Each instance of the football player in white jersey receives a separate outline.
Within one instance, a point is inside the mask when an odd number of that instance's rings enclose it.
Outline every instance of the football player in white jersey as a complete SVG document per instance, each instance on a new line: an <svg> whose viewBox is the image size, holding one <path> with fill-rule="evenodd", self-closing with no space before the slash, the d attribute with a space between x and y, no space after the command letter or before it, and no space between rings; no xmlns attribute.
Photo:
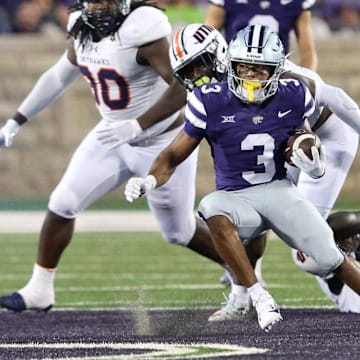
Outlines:
<svg viewBox="0 0 360 360"><path fill-rule="evenodd" d="M0 306L14 311L50 309L55 302L54 280L57 266L63 252L71 240L77 215L97 200L115 189L133 176L145 176L153 160L161 150L167 146L180 130L184 119L178 111L186 102L186 92L179 82L173 79L168 52L168 38L171 28L167 18L161 10L148 1L133 2L126 0L79 0L71 9L68 27L70 45L58 62L41 76L14 116L0 129L0 146L9 147L20 127L57 98L73 80L82 74L90 85L101 117L100 121L87 135L76 150L62 179L50 196L47 214L41 230L37 257L30 280L23 288L11 294L0 298ZM163 237L169 242L184 246L221 264L225 263L214 249L206 224L194 216L195 180L197 155L195 151L178 169L168 184L150 195L147 200L150 208L157 220ZM145 110L151 107L158 110L149 113ZM155 118L160 121L151 126Z"/></svg>
<svg viewBox="0 0 360 360"><path fill-rule="evenodd" d="M324 218L327 218L342 187L355 155L357 151L358 137L360 130L360 112L356 104L341 89L325 84L318 74L310 70L298 66L287 60L285 64L285 77L294 76L307 83L313 93L317 105L316 110L310 118L313 128L317 133L327 150L327 172L321 179L313 179L294 167L289 167L288 171L297 184L301 193L315 205ZM202 24L190 24L178 31L174 36L170 49L170 59L175 77L191 92L196 86L222 79L224 71L224 45L214 54L208 53L209 43L199 42L198 33L207 26ZM328 220L338 244L351 240L350 252L355 256L360 256L360 251L355 251L359 246L360 216L358 212L338 212L332 214ZM346 285L337 278L335 274L331 274L325 279L317 275L316 278L326 295L338 306L340 311L360 312L360 297ZM209 321L217 321L248 317L253 314L246 289L232 283L232 289L225 305L209 317ZM302 269L316 274L318 268L312 259L296 250L291 250L296 265ZM265 248L265 238L261 236L257 240L249 244L257 244L256 248L252 249L256 254L250 254L252 263L256 262L256 258L262 254ZM319 117L325 104L334 110L338 115L326 113L328 118ZM225 43L222 35L217 32L216 36L217 42ZM216 73L219 68L221 76L209 77L208 74Z"/></svg>
<svg viewBox="0 0 360 360"><path fill-rule="evenodd" d="M255 25L241 30L229 45L228 58L228 83L207 84L195 89L189 96L185 112L185 128L166 149L162 151L153 164L147 177L129 179L125 191L127 199L132 201L151 192L168 181L178 165L191 154L204 137L210 144L215 167L217 190L204 198L199 205L199 211L210 227L215 246L241 282L246 285L257 311L260 327L267 329L264 319L275 322L281 320L275 303L256 280L247 257L244 253L241 239L252 239L265 229L271 228L290 246L312 254L323 273L336 272L338 276L360 294L360 269L336 247L331 229L313 205L301 196L286 176L284 165L284 152L290 129L309 128L306 118L314 110L314 102L307 88L295 79L279 81L284 56L280 39L266 27ZM324 176L324 162L321 149L319 153L313 152L313 160L300 151L293 153L292 161L314 179ZM278 109L282 109L285 102L292 110L279 124ZM279 197L286 212L278 208ZM260 300L264 294L266 301Z"/></svg>

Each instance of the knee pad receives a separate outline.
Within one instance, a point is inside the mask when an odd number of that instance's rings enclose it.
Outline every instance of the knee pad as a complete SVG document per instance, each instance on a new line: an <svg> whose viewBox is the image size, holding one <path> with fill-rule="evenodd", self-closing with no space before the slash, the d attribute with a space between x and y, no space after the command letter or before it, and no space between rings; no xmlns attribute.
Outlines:
<svg viewBox="0 0 360 360"><path fill-rule="evenodd" d="M56 214L60 216L68 219L72 219L76 217L79 212L79 206L77 198L75 193L66 189L57 187L53 192L50 197L48 205L49 210Z"/></svg>
<svg viewBox="0 0 360 360"><path fill-rule="evenodd" d="M172 244L178 245L186 247L190 242L194 234L194 232L169 232L165 233L162 233L163 238L168 242Z"/></svg>
<svg viewBox="0 0 360 360"><path fill-rule="evenodd" d="M342 254L339 251L339 254L335 254L336 257L333 259L326 259L325 257L319 263L305 253L295 249L291 249L292 258L296 266L301 270L323 278L327 278L332 276L334 271L337 267L341 265L343 258Z"/></svg>
<svg viewBox="0 0 360 360"><path fill-rule="evenodd" d="M297 267L301 270L321 277L325 277L327 275L323 273L323 272L319 266L313 259L303 252L300 251L295 249L291 249L291 254L294 262Z"/></svg>
<svg viewBox="0 0 360 360"><path fill-rule="evenodd" d="M196 225L195 216L191 216L188 222L183 221L182 224L177 224L176 226L165 229L160 229L162 235L165 241L169 243L178 245L186 247L192 239L195 233L196 229Z"/></svg>

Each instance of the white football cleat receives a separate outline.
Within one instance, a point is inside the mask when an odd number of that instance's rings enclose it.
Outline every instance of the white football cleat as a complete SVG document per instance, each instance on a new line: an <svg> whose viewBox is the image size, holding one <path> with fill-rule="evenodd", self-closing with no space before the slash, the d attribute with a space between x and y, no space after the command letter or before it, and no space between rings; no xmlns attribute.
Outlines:
<svg viewBox="0 0 360 360"><path fill-rule="evenodd" d="M237 295L231 292L228 298L223 294L226 301L227 302L223 303L224 306L212 314L208 319L209 322L225 321L230 320L236 320L249 319L255 316L256 314L254 307L252 305L251 300L249 295Z"/></svg>
<svg viewBox="0 0 360 360"><path fill-rule="evenodd" d="M266 332L270 331L275 324L283 320L283 319L280 313L280 309L271 295L266 291L265 291L254 301L254 305L256 309L258 317L258 321L260 328L266 331Z"/></svg>

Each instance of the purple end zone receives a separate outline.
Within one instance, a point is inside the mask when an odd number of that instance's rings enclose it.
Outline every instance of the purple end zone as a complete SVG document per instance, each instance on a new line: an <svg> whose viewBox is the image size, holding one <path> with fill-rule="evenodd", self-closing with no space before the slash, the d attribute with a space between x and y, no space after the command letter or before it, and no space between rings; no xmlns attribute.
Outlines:
<svg viewBox="0 0 360 360"><path fill-rule="evenodd" d="M96 349L92 347L59 349L55 348L23 348L21 344L39 343L43 344L74 343L127 343L131 344L140 342L173 343L185 344L192 343L224 343L250 347L265 348L270 350L265 354L251 355L251 359L327 359L360 359L360 314L340 314L337 310L313 309L282 309L284 321L275 326L271 332L266 333L259 328L256 320L234 321L219 323L208 323L207 318L212 312L208 310L145 311L137 312L111 310L107 311L52 311L47 314L34 312L14 313L7 311L0 311L1 332L0 339L0 358L9 360L76 357L95 356L112 356L130 354L142 354L142 349ZM235 359L240 357L222 356L213 359ZM18 347L4 348L3 344L18 344Z"/></svg>

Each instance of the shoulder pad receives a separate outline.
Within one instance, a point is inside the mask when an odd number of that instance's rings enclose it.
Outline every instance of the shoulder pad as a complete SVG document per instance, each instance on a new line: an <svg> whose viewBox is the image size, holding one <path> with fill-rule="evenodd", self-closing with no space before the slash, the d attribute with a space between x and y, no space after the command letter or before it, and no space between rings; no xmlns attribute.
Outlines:
<svg viewBox="0 0 360 360"><path fill-rule="evenodd" d="M76 11L69 14L69 16L67 26L67 31L70 31L79 17L81 16L81 11Z"/></svg>
<svg viewBox="0 0 360 360"><path fill-rule="evenodd" d="M148 43L162 38L167 37L171 34L171 26L166 15L160 10L154 7L148 6L140 6L129 14L120 28L119 33L121 41L125 44L138 47Z"/></svg>

